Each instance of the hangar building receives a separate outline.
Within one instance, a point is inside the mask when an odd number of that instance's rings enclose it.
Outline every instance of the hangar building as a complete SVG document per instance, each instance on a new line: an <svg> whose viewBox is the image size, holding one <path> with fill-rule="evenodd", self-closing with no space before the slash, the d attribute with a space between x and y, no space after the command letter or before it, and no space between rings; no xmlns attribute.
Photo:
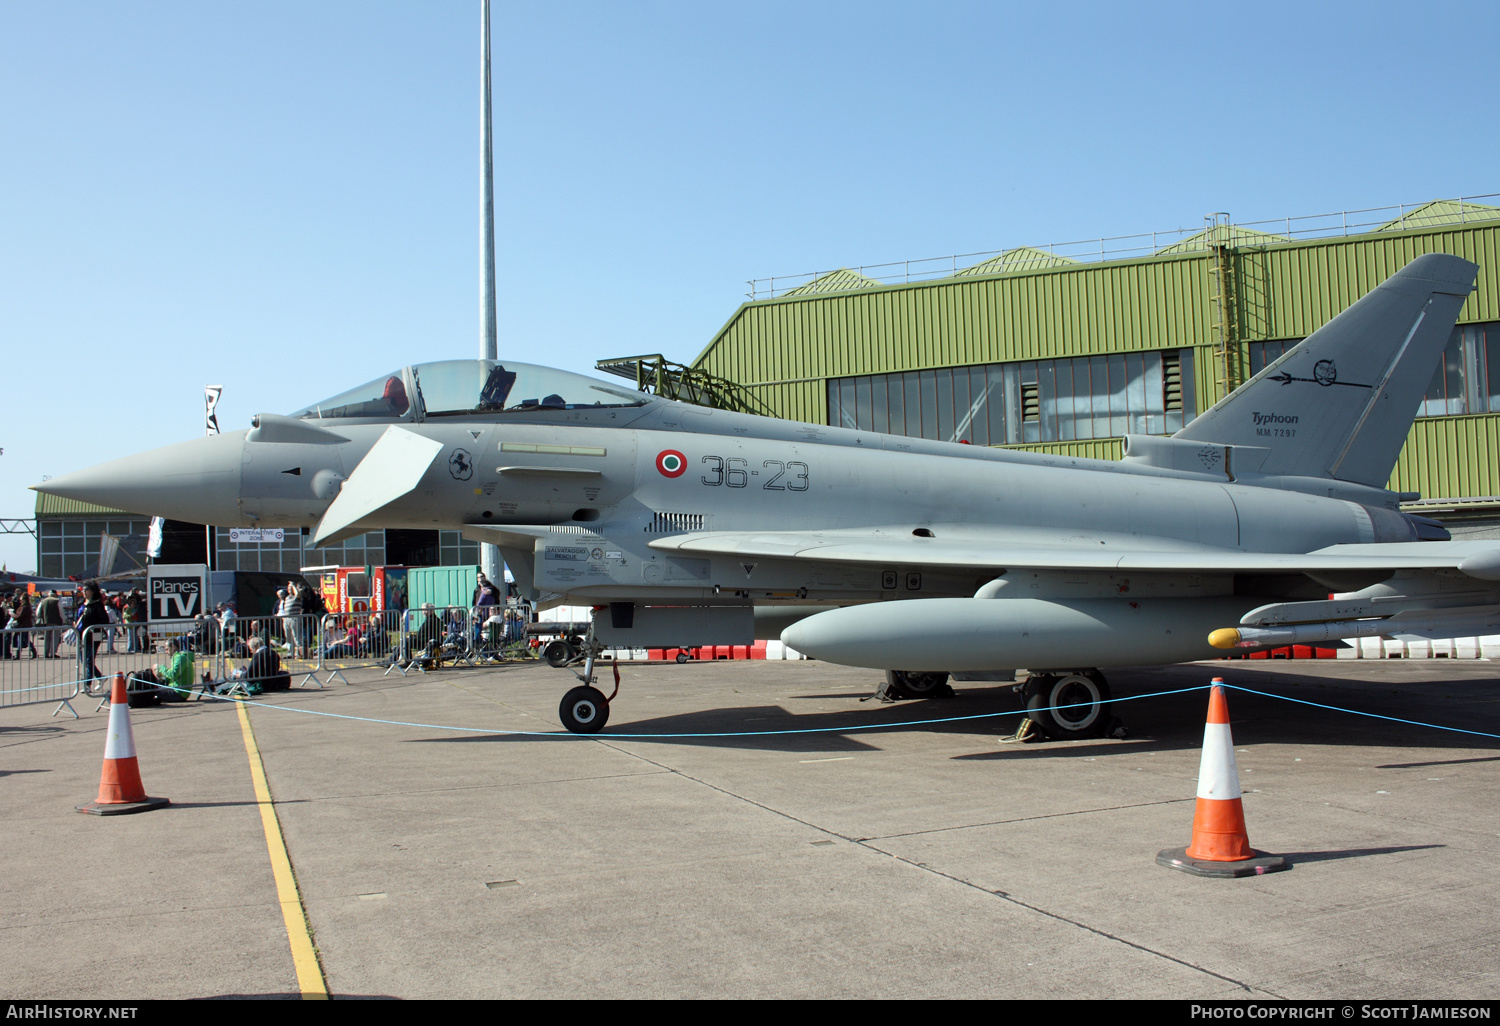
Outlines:
<svg viewBox="0 0 1500 1026"><path fill-rule="evenodd" d="M749 406L774 416L886 432L1113 460L1121 458L1123 433L1171 434L1419 254L1456 253L1482 268L1391 478L1391 490L1422 493L1416 508L1447 521L1457 535L1500 525L1500 206L1498 195L1238 225L1221 213L1205 219L1205 228L983 254L908 262L751 282L751 293L688 370L735 383Z"/></svg>

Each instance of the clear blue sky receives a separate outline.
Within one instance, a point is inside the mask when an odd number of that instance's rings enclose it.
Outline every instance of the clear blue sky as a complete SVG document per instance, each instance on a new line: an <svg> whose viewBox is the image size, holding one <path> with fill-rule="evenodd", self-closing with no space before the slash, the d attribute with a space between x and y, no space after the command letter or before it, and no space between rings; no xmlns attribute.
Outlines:
<svg viewBox="0 0 1500 1026"><path fill-rule="evenodd" d="M594 3L494 5L500 353L586 372L597 358L653 351L690 360L742 302L746 278L1186 226L1219 209L1249 220L1500 191L1493 56L1500 6L1491 2L1442 4ZM7 369L0 432L0 517L29 517L40 478L201 433L202 385L224 384L220 423L238 429L260 410L287 412L406 363L478 354L478 0L431 3L124 3L9 0L0 6L0 348ZM30 571L35 547L24 537L0 537L0 562Z"/></svg>

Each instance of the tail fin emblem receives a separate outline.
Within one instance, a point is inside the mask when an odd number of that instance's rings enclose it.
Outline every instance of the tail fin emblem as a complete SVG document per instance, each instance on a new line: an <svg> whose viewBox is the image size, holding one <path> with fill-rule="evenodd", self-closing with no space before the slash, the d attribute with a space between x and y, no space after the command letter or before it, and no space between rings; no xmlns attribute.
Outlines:
<svg viewBox="0 0 1500 1026"><path fill-rule="evenodd" d="M1312 378L1305 378L1295 377L1284 371L1280 374L1270 375L1268 380L1279 382L1283 386L1295 381L1315 383L1324 387L1329 387L1336 384L1364 388L1373 388L1371 384L1366 384L1338 381L1335 361L1325 359L1317 362L1314 367Z"/></svg>

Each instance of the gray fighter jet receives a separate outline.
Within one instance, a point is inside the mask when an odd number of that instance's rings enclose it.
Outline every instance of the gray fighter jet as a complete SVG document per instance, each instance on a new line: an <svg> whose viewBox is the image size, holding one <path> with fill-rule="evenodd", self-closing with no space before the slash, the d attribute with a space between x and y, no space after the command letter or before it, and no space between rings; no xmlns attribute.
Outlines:
<svg viewBox="0 0 1500 1026"><path fill-rule="evenodd" d="M745 643L774 635L817 659L887 670L893 692L909 698L940 692L948 679L1011 679L1015 666L1032 671L1024 690L1036 720L1051 737L1085 737L1107 728L1109 689L1096 667L1184 662L1242 649L1384 634L1449 637L1500 633L1500 542L1454 543L1438 523L1405 514L1385 484L1478 268L1457 256L1422 255L1172 437L1130 435L1119 463L921 440L693 407L568 373L510 361L460 360L414 365L289 415L260 414L249 429L198 439L53 478L40 490L138 513L220 525L313 528L317 544L376 528L449 528L500 547L517 581L541 604L591 604L596 610L579 677L560 707L567 728L590 733L605 725L610 703L592 684L594 656L605 648Z"/></svg>

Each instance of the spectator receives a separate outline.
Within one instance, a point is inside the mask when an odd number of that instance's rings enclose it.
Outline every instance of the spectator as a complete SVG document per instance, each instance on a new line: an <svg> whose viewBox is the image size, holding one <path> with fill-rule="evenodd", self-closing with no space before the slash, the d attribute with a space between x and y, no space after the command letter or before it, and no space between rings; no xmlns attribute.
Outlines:
<svg viewBox="0 0 1500 1026"><path fill-rule="evenodd" d="M218 689L220 693L225 693L242 682L247 693L254 695L266 691L289 690L291 682L289 673L285 671L275 650L258 635L249 640L248 645L251 655L249 665L236 670L230 680Z"/></svg>
<svg viewBox="0 0 1500 1026"><path fill-rule="evenodd" d="M194 689L194 658L178 638L172 638L167 643L169 663L133 676L132 683L141 683L144 687L132 690L145 701L185 702Z"/></svg>
<svg viewBox="0 0 1500 1026"><path fill-rule="evenodd" d="M36 609L37 626L43 629L43 644L44 658L57 658L61 631L56 629L65 625L57 592L52 589L39 602Z"/></svg>
<svg viewBox="0 0 1500 1026"><path fill-rule="evenodd" d="M432 662L441 643L444 632L442 620L436 612L434 603L428 602L421 607L425 617L418 629L408 635L405 654L405 661L419 661L425 664Z"/></svg>
<svg viewBox="0 0 1500 1026"><path fill-rule="evenodd" d="M351 618L342 638L328 644L325 651L326 656L332 658L354 658L358 656L360 650L361 632L357 619Z"/></svg>
<svg viewBox="0 0 1500 1026"><path fill-rule="evenodd" d="M0 659L10 659L17 625L14 596L10 595L5 597L0 603L0 627L4 628L3 634L0 634Z"/></svg>
<svg viewBox="0 0 1500 1026"><path fill-rule="evenodd" d="M136 653L142 650L136 625L137 611L133 598L133 593L127 593L123 598L120 608L120 616L125 628L127 644L126 653Z"/></svg>
<svg viewBox="0 0 1500 1026"><path fill-rule="evenodd" d="M381 613L371 612L368 617L362 636L362 641L364 654L379 658L388 655L389 649L389 641Z"/></svg>
<svg viewBox="0 0 1500 1026"><path fill-rule="evenodd" d="M107 651L112 655L115 651L116 629L114 625L121 621L121 609L120 596L118 594L111 596L106 594L103 599L104 609L110 625L107 634Z"/></svg>
<svg viewBox="0 0 1500 1026"><path fill-rule="evenodd" d="M133 618L136 625L135 629L137 634L135 650L139 652L147 651L149 644L149 631L148 626L149 612L144 594L139 588L135 588L130 592L129 601L134 610Z"/></svg>
<svg viewBox="0 0 1500 1026"><path fill-rule="evenodd" d="M301 591L295 581L288 581L285 598L282 606L281 613L283 620L283 628L292 658L305 658L305 649L300 620L303 609Z"/></svg>
<svg viewBox="0 0 1500 1026"><path fill-rule="evenodd" d="M472 607L491 606L500 605L500 591L481 570L477 575L477 583L471 603ZM489 610L485 610L486 616L478 618L482 621L488 617Z"/></svg>
<svg viewBox="0 0 1500 1026"><path fill-rule="evenodd" d="M38 658L30 632L34 626L34 615L29 592L20 592L13 613L16 628L20 631L13 639L14 659L21 659L21 649L26 647L32 659Z"/></svg>
<svg viewBox="0 0 1500 1026"><path fill-rule="evenodd" d="M77 643L82 657L82 682L91 692L94 681L98 679L96 661L98 648L103 636L102 630L89 630L109 623L101 590L97 582L91 581L83 586L79 612L74 624L78 639Z"/></svg>

